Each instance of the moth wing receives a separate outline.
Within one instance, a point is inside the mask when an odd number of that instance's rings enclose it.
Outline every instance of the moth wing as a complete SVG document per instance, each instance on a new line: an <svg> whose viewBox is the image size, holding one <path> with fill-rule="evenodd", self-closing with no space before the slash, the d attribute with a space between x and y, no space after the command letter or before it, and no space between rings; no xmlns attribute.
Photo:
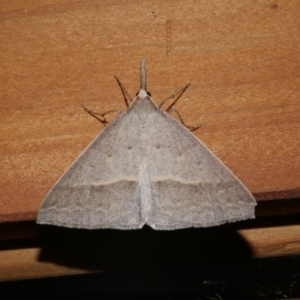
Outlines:
<svg viewBox="0 0 300 300"><path fill-rule="evenodd" d="M140 150L138 136L136 132L135 120L135 116L129 109L114 121L98 135L62 176L45 198L38 213L37 223L79 228L93 229L100 228L116 228L123 229L138 228L142 227L139 211L138 197L139 183L138 179Z"/></svg>
<svg viewBox="0 0 300 300"><path fill-rule="evenodd" d="M255 217L254 212L256 202L253 196L226 166L203 144L187 129L168 114L158 109L149 119L147 127L151 129L148 134L148 173L151 183L153 204L147 224L156 229L174 229L190 227L208 227Z"/></svg>

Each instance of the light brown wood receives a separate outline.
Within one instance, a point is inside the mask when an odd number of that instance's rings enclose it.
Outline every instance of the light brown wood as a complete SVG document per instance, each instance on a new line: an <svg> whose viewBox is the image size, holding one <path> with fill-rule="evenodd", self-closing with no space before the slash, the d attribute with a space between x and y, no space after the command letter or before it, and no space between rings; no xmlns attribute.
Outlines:
<svg viewBox="0 0 300 300"><path fill-rule="evenodd" d="M300 255L300 225L288 225L286 226L276 227L248 229L244 229L237 231L241 235L251 248L253 252L253 257L259 258L266 257L275 257L285 255Z"/></svg>
<svg viewBox="0 0 300 300"><path fill-rule="evenodd" d="M34 219L42 199L55 182L103 127L79 107L81 102L92 109L101 112L116 108L125 109L122 96L113 76L117 75L131 94L135 95L139 85L139 59L145 57L148 67L148 87L157 103L189 82L193 83L177 107L186 123L192 125L203 124L196 134L242 181L254 193L259 193L265 198L275 198L277 192L293 190L298 193L287 193L286 198L299 196L300 160L300 106L299 101L300 89L300 59L298 53L299 41L298 32L300 16L299 1L277 2L271 5L269 1L250 1L208 1L127 1L122 4L114 1L30 1L1 3L0 19L3 27L0 34L1 48L1 125L0 141L2 151L0 177L0 221Z"/></svg>
<svg viewBox="0 0 300 300"><path fill-rule="evenodd" d="M41 249L37 247L33 248L17 249L10 249L2 251L0 255L1 259L0 265L1 265L0 277L0 281L16 280L21 279L26 279L55 276L87 273L87 271L76 268L71 268L54 264L56 263L41 262L37 259Z"/></svg>

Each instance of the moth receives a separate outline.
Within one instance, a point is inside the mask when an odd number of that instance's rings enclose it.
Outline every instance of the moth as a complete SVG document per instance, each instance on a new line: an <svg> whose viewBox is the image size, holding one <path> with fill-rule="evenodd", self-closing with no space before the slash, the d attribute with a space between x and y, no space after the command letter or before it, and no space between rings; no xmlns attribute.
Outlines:
<svg viewBox="0 0 300 300"><path fill-rule="evenodd" d="M141 85L139 91L127 110L110 123L90 144L62 176L50 191L42 203L38 213L37 223L77 228L94 229L103 228L126 229L136 229L141 228L146 224L156 230L171 230L192 227L208 227L255 217L256 200L241 182L217 157L182 124L154 103L146 87L146 73L145 62L141 59Z"/></svg>

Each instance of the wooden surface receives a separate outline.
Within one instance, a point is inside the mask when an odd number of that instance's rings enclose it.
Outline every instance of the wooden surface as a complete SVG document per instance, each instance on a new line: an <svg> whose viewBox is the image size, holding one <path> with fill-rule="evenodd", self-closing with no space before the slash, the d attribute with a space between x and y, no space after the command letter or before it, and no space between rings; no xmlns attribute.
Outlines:
<svg viewBox="0 0 300 300"><path fill-rule="evenodd" d="M123 231L115 230L78 230L49 226L39 226L31 222L20 222L19 229L17 223L12 225L7 223L0 226L0 281L4 281L96 272L106 272L127 270L143 270L161 268L166 270L171 267L184 265L192 267L197 264L219 261L238 260L252 260L257 262L258 259L291 255L300 255L300 214L296 216L283 218L259 218L253 220L203 229L193 229L169 231L155 231L147 227L140 230ZM23 239L20 239L20 234L23 230Z"/></svg>
<svg viewBox="0 0 300 300"><path fill-rule="evenodd" d="M203 127L195 133L242 181L254 193L264 193L263 197L276 198L276 192L293 190L286 198L299 196L300 179L300 76L299 36L300 14L299 1L286 1L271 5L269 1L225 1L221 4L210 1L126 1L122 2L108 1L23 1L19 2L2 2L0 17L2 28L0 35L1 43L1 128L0 221L27 220L34 219L42 199L56 181L96 135L103 129L102 125L83 111L80 105L83 101L87 107L100 112L115 108L125 109L122 96L113 76L117 75L131 94L135 94L139 87L139 60L145 57L148 68L148 87L156 101L160 101L190 82L191 86L176 107L187 124L196 125L203 122Z"/></svg>
<svg viewBox="0 0 300 300"><path fill-rule="evenodd" d="M113 76L117 75L132 96L139 89L139 62L142 57L147 62L148 88L157 103L191 82L191 86L178 103L177 108L187 125L204 124L195 134L201 140L234 172L249 189L260 203L265 200L300 198L300 61L299 50L300 4L298 0L280 1L255 0L237 1L112 1L2 1L0 3L0 73L0 115L2 125L0 129L1 164L0 175L0 222L34 220L42 200L55 182L98 133L103 129L102 125L82 110L81 103L96 111L103 112L114 108L125 109L122 96ZM8 254L6 262L21 259L19 251ZM34 260L36 248L28 249L28 256ZM249 234L248 240L253 246L255 234ZM271 234L273 240L282 233L276 231ZM274 215L282 214L281 210L270 209ZM298 232L297 225L291 232Z"/></svg>

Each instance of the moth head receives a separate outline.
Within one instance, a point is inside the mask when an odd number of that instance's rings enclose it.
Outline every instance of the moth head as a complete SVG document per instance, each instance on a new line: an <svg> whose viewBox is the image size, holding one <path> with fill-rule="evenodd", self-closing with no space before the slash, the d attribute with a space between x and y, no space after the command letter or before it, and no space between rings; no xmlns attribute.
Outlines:
<svg viewBox="0 0 300 300"><path fill-rule="evenodd" d="M140 91L135 95L138 97L142 99L149 97L151 97L151 94L145 90L144 89L140 89Z"/></svg>

